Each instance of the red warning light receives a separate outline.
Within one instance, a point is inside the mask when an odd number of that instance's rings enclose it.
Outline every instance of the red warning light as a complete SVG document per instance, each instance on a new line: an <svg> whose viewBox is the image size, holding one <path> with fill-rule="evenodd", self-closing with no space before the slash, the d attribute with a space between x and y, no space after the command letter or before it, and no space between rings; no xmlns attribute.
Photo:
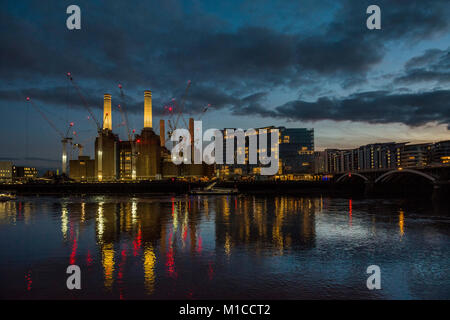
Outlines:
<svg viewBox="0 0 450 320"><path fill-rule="evenodd" d="M27 97L26 100L29 101L30 101L30 97Z"/></svg>
<svg viewBox="0 0 450 320"><path fill-rule="evenodd" d="M73 135L76 135L76 131L73 131Z"/></svg>
<svg viewBox="0 0 450 320"><path fill-rule="evenodd" d="M119 86L117 87L122 88L122 85L120 84L117 85Z"/></svg>
<svg viewBox="0 0 450 320"><path fill-rule="evenodd" d="M135 129L133 129L132 132L135 133Z"/></svg>
<svg viewBox="0 0 450 320"><path fill-rule="evenodd" d="M169 107L169 111L172 111L172 107Z"/></svg>
<svg viewBox="0 0 450 320"><path fill-rule="evenodd" d="M70 122L70 125L71 127L74 126L74 122Z"/></svg>
<svg viewBox="0 0 450 320"><path fill-rule="evenodd" d="M142 141L139 139L137 139L136 142L139 143Z"/></svg>
<svg viewBox="0 0 450 320"><path fill-rule="evenodd" d="M120 103L118 106L119 110L121 107Z"/></svg>
<svg viewBox="0 0 450 320"><path fill-rule="evenodd" d="M71 76L71 73L69 72L67 72L67 76Z"/></svg>

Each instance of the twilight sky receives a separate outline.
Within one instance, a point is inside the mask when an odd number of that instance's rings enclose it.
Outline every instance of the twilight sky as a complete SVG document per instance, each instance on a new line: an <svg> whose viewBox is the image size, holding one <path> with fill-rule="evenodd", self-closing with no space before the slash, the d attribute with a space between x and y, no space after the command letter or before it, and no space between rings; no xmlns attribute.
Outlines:
<svg viewBox="0 0 450 320"><path fill-rule="evenodd" d="M418 142L450 139L450 4L449 0L367 1L336 0L182 1L171 0L157 1L24 1L2 0L0 16L0 64L0 160L12 159L20 164L53 167L59 166L61 138L25 100L29 95L62 132L72 120L77 134L75 141L86 145L85 153L93 155L93 145L96 129L74 88L70 84L65 75L69 70L100 120L104 93L112 93L114 130L125 140L125 132L117 106L120 102L127 107L130 126L138 131L143 127L143 90L150 89L153 93L154 124L163 116L164 107L174 98L179 101L189 79L192 84L186 100L186 118L191 115L198 120L205 105L212 104L202 118L204 128L280 126L315 128L316 150L332 147L346 148L374 142L405 141ZM371 4L380 5L382 17L382 30L366 29L366 7ZM75 3L81 7L81 30L67 30L66 25L66 7ZM123 85L126 99L121 101L118 86L119 82Z"/></svg>

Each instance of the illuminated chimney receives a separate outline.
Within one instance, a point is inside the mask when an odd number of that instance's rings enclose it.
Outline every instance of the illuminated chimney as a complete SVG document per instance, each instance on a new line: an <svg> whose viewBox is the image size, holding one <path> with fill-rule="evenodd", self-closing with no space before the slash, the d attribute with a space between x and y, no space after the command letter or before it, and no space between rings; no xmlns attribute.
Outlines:
<svg viewBox="0 0 450 320"><path fill-rule="evenodd" d="M144 93L144 128L152 128L152 94L150 90L146 90Z"/></svg>
<svg viewBox="0 0 450 320"><path fill-rule="evenodd" d="M160 121L160 141L161 147L165 146L165 122L162 118Z"/></svg>
<svg viewBox="0 0 450 320"><path fill-rule="evenodd" d="M106 129L112 130L112 123L111 104L111 95L109 94L104 94L104 106L103 123L103 127L104 131Z"/></svg>

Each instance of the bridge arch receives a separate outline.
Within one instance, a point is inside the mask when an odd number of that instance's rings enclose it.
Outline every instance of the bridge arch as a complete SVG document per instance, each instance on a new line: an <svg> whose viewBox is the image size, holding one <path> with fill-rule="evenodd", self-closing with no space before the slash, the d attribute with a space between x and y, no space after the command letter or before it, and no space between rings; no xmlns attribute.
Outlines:
<svg viewBox="0 0 450 320"><path fill-rule="evenodd" d="M385 178L394 174L401 173L410 173L419 175L425 178L434 183L435 182L438 180L434 177L430 175L420 171L412 169L395 169L397 170L392 170L385 173L376 179L375 182L376 183L385 179Z"/></svg>
<svg viewBox="0 0 450 320"><path fill-rule="evenodd" d="M366 182L370 180L366 177L358 173L353 172L349 172L349 173L344 174L339 177L336 181L337 182L338 182L342 181L345 177L349 177L353 175L361 178Z"/></svg>

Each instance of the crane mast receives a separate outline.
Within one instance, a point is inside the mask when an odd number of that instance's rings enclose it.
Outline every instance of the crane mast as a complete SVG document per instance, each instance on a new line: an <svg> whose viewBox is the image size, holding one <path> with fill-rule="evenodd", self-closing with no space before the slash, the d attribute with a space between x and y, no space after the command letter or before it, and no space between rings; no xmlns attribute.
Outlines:
<svg viewBox="0 0 450 320"><path fill-rule="evenodd" d="M125 95L124 93L122 84L119 84L118 87L120 91L120 95L122 103L122 104L118 106L123 119L125 123L126 130L131 149L131 174L132 180L136 180L136 167L137 155L136 148L133 135L134 131L130 131L129 126L127 114L125 106Z"/></svg>
<svg viewBox="0 0 450 320"><path fill-rule="evenodd" d="M75 82L71 73L69 72L67 72L66 77L67 75L68 79L74 87L77 92L90 116L95 123L98 131L101 131L102 128L100 124L96 118L91 108L90 108L88 103L77 84Z"/></svg>
<svg viewBox="0 0 450 320"><path fill-rule="evenodd" d="M63 175L67 175L67 160L68 162L67 145L68 143L72 144L72 137L69 137L69 132L70 128L74 125L73 122L70 123L66 133L66 135L55 126L55 125L45 114L31 99L32 98L28 97L26 99L32 106L57 133L61 138L62 148L62 173Z"/></svg>

